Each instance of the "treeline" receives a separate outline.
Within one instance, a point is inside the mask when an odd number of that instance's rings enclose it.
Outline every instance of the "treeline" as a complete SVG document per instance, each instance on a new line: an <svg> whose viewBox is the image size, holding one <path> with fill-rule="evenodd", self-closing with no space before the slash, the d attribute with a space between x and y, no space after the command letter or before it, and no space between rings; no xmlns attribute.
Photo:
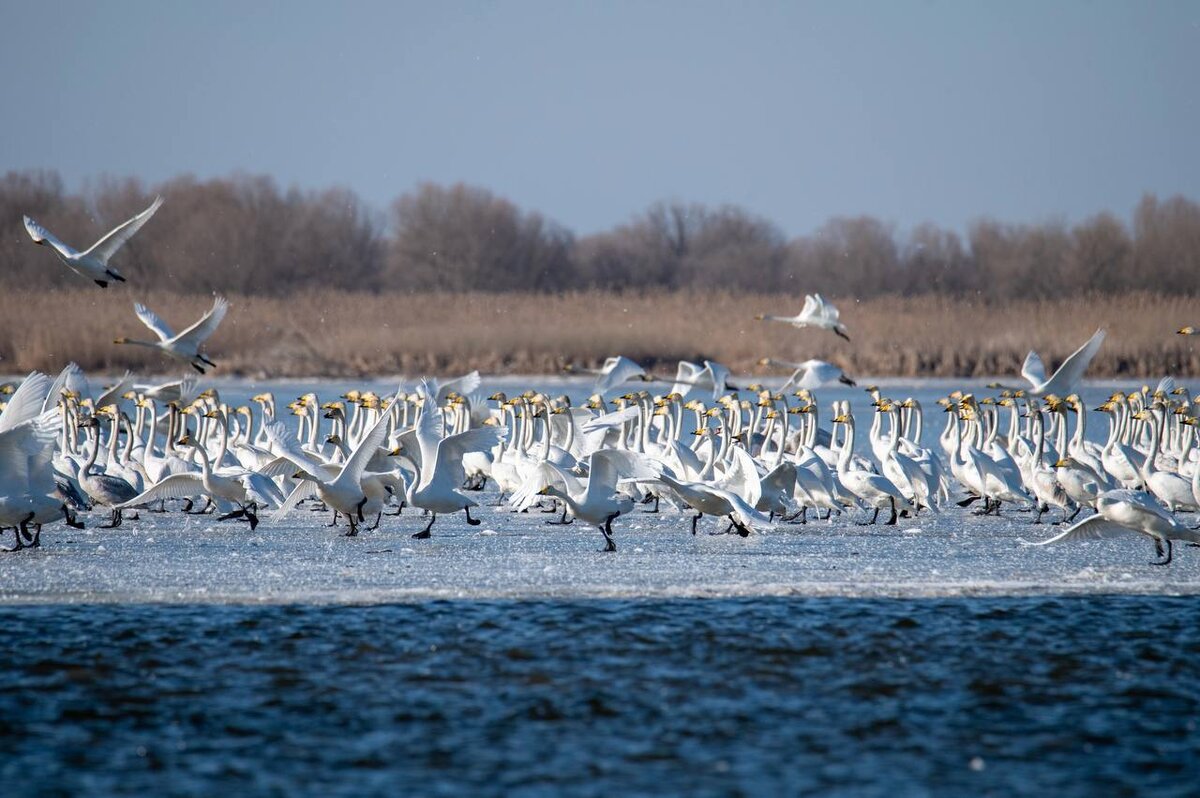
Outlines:
<svg viewBox="0 0 1200 798"><path fill-rule="evenodd" d="M71 194L54 171L8 172L0 183L0 265L10 283L32 288L63 284L63 273L32 245L20 222L29 214L73 246L88 246L112 226L144 208L158 192L168 199L156 217L118 256L118 266L142 288L276 295L317 288L378 291L555 291L596 288L612 292L663 289L819 292L841 296L948 294L1000 299L1055 297L1081 291L1112 294L1133 290L1196 294L1200 269L1200 204L1179 195L1163 201L1146 194L1137 205L1130 224L1107 212L1078 223L1006 224L982 218L965 235L927 223L902 236L893 226L869 217L837 217L811 234L789 240L773 222L738 208L660 202L613 230L581 237L544 217L478 187L425 184L396 200L386 212L371 209L349 189L284 190L268 177L243 175L202 181L186 175L152 187L131 179L105 179Z"/></svg>

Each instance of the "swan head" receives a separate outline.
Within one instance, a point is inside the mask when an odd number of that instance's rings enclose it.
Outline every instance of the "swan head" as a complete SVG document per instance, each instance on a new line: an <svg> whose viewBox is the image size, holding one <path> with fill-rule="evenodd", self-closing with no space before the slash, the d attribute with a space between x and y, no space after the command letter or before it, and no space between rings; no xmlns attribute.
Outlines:
<svg viewBox="0 0 1200 798"><path fill-rule="evenodd" d="M251 401L258 403L265 403L273 401L273 395L268 392L263 392L251 397Z"/></svg>
<svg viewBox="0 0 1200 798"><path fill-rule="evenodd" d="M190 434L185 434L176 441L176 446L195 446L194 440Z"/></svg>
<svg viewBox="0 0 1200 798"><path fill-rule="evenodd" d="M765 320L765 314L755 314L754 319L758 321L762 321ZM762 365L766 365L764 364L759 364Z"/></svg>
<svg viewBox="0 0 1200 798"><path fill-rule="evenodd" d="M341 436L334 434L330 434L325 437L325 442L330 444L337 445L341 443Z"/></svg>
<svg viewBox="0 0 1200 798"><path fill-rule="evenodd" d="M121 337L113 339L113 344L125 344L129 343L129 339L126 337Z"/></svg>
<svg viewBox="0 0 1200 798"><path fill-rule="evenodd" d="M1054 468L1058 468L1069 467L1071 464L1071 458L1067 457L1058 459L1052 466Z"/></svg>
<svg viewBox="0 0 1200 798"><path fill-rule="evenodd" d="M1188 416L1182 418L1179 423L1189 426L1195 427L1196 426L1200 426L1200 420L1194 417Z"/></svg>
<svg viewBox="0 0 1200 798"><path fill-rule="evenodd" d="M302 469L298 469L292 476L293 479L304 481L317 481L315 477Z"/></svg>
<svg viewBox="0 0 1200 798"><path fill-rule="evenodd" d="M1197 328L1191 325L1180 328L1177 332L1178 335L1186 335L1188 336L1197 334Z"/></svg>
<svg viewBox="0 0 1200 798"><path fill-rule="evenodd" d="M836 416L832 419L832 423L841 423L843 424L852 422L852 417L848 414L843 413Z"/></svg>

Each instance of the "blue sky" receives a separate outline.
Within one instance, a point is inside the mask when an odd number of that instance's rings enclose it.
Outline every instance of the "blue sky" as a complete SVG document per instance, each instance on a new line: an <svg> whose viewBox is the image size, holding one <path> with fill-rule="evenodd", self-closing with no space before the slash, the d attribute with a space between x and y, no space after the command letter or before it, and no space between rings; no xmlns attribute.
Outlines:
<svg viewBox="0 0 1200 798"><path fill-rule="evenodd" d="M450 3L14 2L2 0L0 169L55 168L74 186L106 173L157 181L185 172L208 178L239 170L274 175L284 186L349 186L379 208L423 180L479 184L583 233L611 227L660 199L739 204L776 222L789 234L807 233L833 215L871 214L904 228L928 220L960 229L982 214L1010 221L1077 220L1107 208L1126 216L1143 192L1200 196L1200 2L1020 2L542 2Z"/></svg>

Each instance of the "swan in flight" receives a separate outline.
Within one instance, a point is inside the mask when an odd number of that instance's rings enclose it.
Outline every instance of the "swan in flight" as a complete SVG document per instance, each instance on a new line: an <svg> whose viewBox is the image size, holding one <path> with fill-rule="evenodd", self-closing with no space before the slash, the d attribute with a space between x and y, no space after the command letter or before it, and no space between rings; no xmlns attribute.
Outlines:
<svg viewBox="0 0 1200 798"><path fill-rule="evenodd" d="M1096 514L1073 525L1061 533L1049 539L1025 545L1048 545L1065 541L1103 539L1122 536L1131 531L1145 535L1153 541L1160 560L1150 564L1167 565L1172 561L1172 540L1181 540L1200 544L1200 533L1189 529L1178 521L1149 494L1142 491L1115 489L1098 494L1095 504Z"/></svg>
<svg viewBox="0 0 1200 798"><path fill-rule="evenodd" d="M1090 339L1065 360L1051 378L1046 378L1045 367L1039 355L1034 350L1029 352L1022 367L1022 376L1031 384L1030 395L1039 397L1050 394L1066 396L1075 392L1088 366L1101 347L1106 334L1104 329L1098 329Z"/></svg>
<svg viewBox="0 0 1200 798"><path fill-rule="evenodd" d="M707 360L701 365L688 361L680 360L678 366L674 383L670 393L677 394L685 400L692 390L711 393L714 402L727 390L739 390L729 383L730 370L722 364Z"/></svg>
<svg viewBox="0 0 1200 798"><path fill-rule="evenodd" d="M837 308L827 301L819 294L806 295L805 303L800 313L793 317L786 317L760 314L754 318L761 321L775 321L789 324L797 328L814 327L829 330L846 340L850 341L846 326L840 322L840 314Z"/></svg>
<svg viewBox="0 0 1200 798"><path fill-rule="evenodd" d="M760 366L792 369L793 373L780 390L784 393L793 388L813 390L837 383L841 383L851 387L856 386L856 382L845 374L840 368L826 361L815 359L811 359L798 363L764 358L759 361Z"/></svg>
<svg viewBox="0 0 1200 798"><path fill-rule="evenodd" d="M35 243L39 245L50 245L64 264L77 273L93 281L104 289L111 280L126 282L125 278L109 265L109 261L124 244L150 219L162 204L163 200L160 195L148 208L112 230L88 249L81 252L64 243L30 217L23 216L25 228Z"/></svg>
<svg viewBox="0 0 1200 798"><path fill-rule="evenodd" d="M113 343L136 345L155 348L174 358L188 363L201 374L205 374L205 366L216 367L215 363L198 350L215 331L224 317L229 306L227 301L221 296L216 296L213 306L202 318L188 328L177 334L158 316L141 303L135 303L134 309L141 322L158 336L159 341L155 342L132 340L124 337L115 339Z"/></svg>
<svg viewBox="0 0 1200 798"><path fill-rule="evenodd" d="M1182 328L1177 331L1177 334L1187 336L1200 335L1200 328L1190 325Z"/></svg>
<svg viewBox="0 0 1200 798"><path fill-rule="evenodd" d="M644 369L635 362L623 356L608 357L600 369L591 369L570 365L563 369L568 373L588 373L597 375L594 392L602 395L623 384L632 380L651 381Z"/></svg>

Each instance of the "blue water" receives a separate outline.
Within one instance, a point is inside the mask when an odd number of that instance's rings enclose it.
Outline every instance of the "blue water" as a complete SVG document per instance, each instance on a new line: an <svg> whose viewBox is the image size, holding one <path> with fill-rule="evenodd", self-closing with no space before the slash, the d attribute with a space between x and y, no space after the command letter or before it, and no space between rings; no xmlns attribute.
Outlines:
<svg viewBox="0 0 1200 798"><path fill-rule="evenodd" d="M501 602L463 601L357 607L127 606L7 607L0 629L0 790L1 795L471 795L789 794L830 791L856 795L1194 795L1199 788L1200 636L1193 598L1096 597L947 600L763 599Z"/></svg>

